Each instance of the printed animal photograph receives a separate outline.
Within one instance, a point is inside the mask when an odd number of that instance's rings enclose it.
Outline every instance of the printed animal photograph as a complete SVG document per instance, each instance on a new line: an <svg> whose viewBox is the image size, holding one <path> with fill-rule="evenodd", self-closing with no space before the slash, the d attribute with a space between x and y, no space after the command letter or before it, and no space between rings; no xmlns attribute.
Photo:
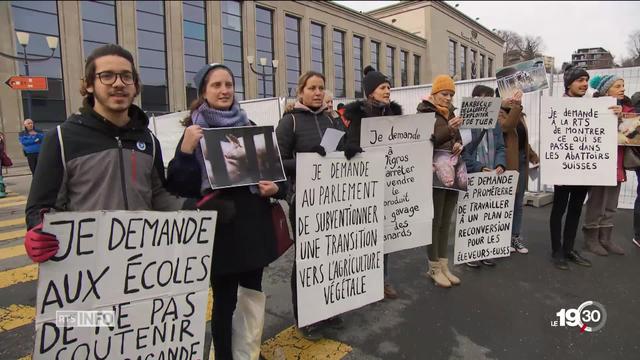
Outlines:
<svg viewBox="0 0 640 360"><path fill-rule="evenodd" d="M623 113L621 118L618 123L618 144L624 146L640 146L640 114L634 113Z"/></svg>
<svg viewBox="0 0 640 360"><path fill-rule="evenodd" d="M201 143L209 180L213 189L257 184L260 180L281 181L286 180L273 126L224 128L205 129Z"/></svg>
<svg viewBox="0 0 640 360"><path fill-rule="evenodd" d="M459 156L453 155L450 151L442 150L434 150L433 165L433 187L467 192L467 171L465 163Z"/></svg>
<svg viewBox="0 0 640 360"><path fill-rule="evenodd" d="M527 93L548 88L548 85L544 61L541 57L536 59L523 62L502 68L496 73L496 79L500 96L504 99L512 97L517 90L521 90L523 93Z"/></svg>

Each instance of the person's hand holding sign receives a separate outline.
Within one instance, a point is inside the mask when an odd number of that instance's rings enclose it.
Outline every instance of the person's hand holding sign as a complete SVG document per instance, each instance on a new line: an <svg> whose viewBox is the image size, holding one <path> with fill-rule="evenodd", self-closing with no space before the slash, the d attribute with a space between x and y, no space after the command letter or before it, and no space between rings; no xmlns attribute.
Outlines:
<svg viewBox="0 0 640 360"><path fill-rule="evenodd" d="M448 125L450 129L455 130L459 129L463 121L461 117L460 116L456 116L448 121Z"/></svg>
<svg viewBox="0 0 640 360"><path fill-rule="evenodd" d="M191 125L185 129L182 142L180 149L182 153L188 154L192 154L195 150L199 143L201 138L203 137L203 132L202 128L198 125Z"/></svg>
<svg viewBox="0 0 640 360"><path fill-rule="evenodd" d="M279 188L277 184L271 181L267 181L261 180L258 184L259 189L261 197L270 197L274 195L278 192Z"/></svg>

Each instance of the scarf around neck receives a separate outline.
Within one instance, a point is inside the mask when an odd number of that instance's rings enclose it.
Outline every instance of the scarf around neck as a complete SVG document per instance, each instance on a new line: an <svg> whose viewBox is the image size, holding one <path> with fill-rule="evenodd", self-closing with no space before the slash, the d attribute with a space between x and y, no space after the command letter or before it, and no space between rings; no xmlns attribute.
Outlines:
<svg viewBox="0 0 640 360"><path fill-rule="evenodd" d="M209 107L206 101L199 108L194 111L191 116L193 124L198 125L204 128L225 127L229 127L248 126L250 123L246 114L239 106L235 101L229 110L220 110Z"/></svg>

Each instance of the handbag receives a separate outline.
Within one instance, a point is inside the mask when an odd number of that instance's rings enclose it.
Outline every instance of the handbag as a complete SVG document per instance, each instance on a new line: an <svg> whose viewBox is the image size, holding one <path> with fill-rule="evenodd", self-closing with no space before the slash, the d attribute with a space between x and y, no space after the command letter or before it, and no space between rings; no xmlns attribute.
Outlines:
<svg viewBox="0 0 640 360"><path fill-rule="evenodd" d="M624 150L623 165L624 169L629 170L640 170L640 148L636 146L625 146Z"/></svg>
<svg viewBox="0 0 640 360"><path fill-rule="evenodd" d="M293 245L293 241L290 234L286 216L284 210L280 204L278 201L270 203L271 213L274 230L274 234L276 239L276 251L279 258L282 255Z"/></svg>
<svg viewBox="0 0 640 360"><path fill-rule="evenodd" d="M9 167L13 166L12 160L10 159L6 153L7 152L3 152L0 161L1 159L1 165L5 167Z"/></svg>

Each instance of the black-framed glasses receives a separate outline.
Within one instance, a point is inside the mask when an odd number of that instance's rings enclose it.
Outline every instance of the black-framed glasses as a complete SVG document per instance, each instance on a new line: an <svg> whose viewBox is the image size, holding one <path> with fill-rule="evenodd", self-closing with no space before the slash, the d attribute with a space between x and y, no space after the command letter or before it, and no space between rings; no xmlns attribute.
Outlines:
<svg viewBox="0 0 640 360"><path fill-rule="evenodd" d="M109 71L105 71L96 74L102 84L107 85L113 85L116 81L119 76L121 80L125 85L134 85L135 78L132 72L125 72L117 73Z"/></svg>

